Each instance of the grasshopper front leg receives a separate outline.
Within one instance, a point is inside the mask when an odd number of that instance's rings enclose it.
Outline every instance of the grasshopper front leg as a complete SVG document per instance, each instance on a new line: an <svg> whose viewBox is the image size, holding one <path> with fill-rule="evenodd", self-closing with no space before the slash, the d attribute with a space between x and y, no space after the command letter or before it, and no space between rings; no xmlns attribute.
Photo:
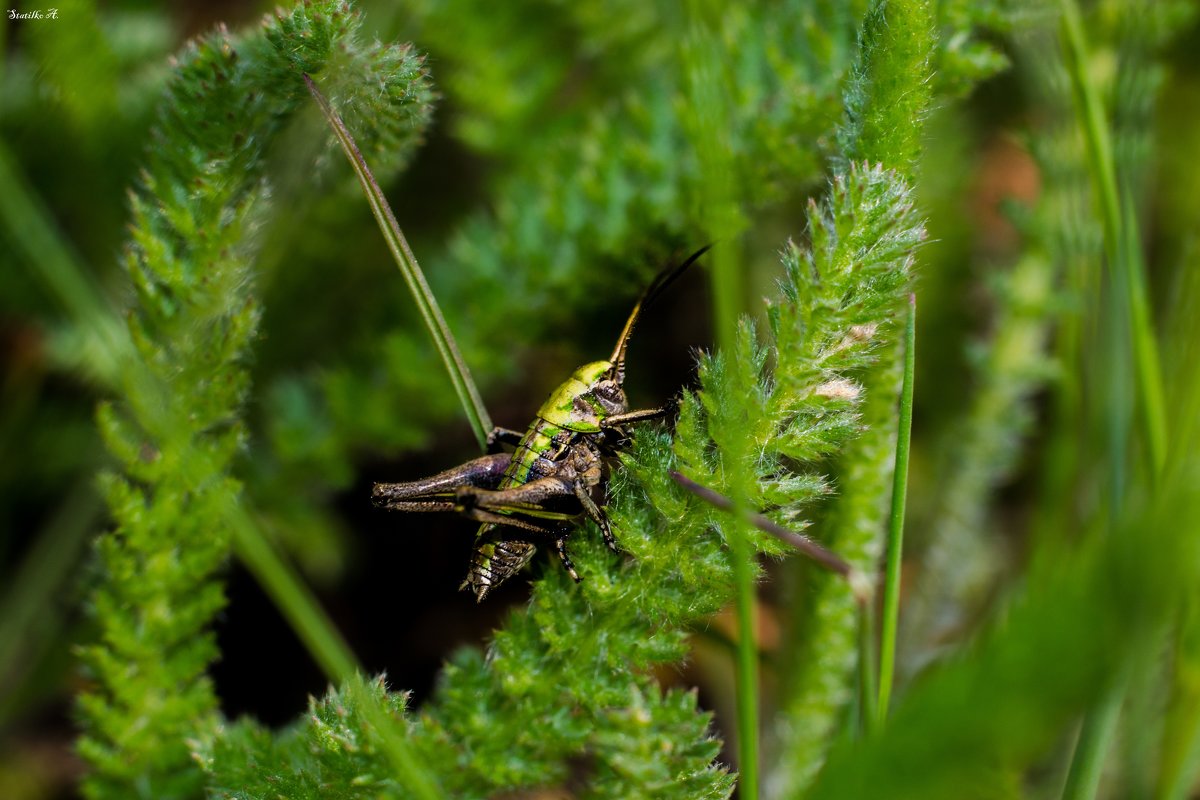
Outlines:
<svg viewBox="0 0 1200 800"><path fill-rule="evenodd" d="M617 428L626 424L639 422L669 416L678 409L678 400L673 397L660 407L656 408L627 411L622 413L609 415L600 421L601 428Z"/></svg>
<svg viewBox="0 0 1200 800"><path fill-rule="evenodd" d="M483 456L419 481L399 483L378 483L373 486L372 501L377 506L391 510L426 512L455 511L459 506L455 499L460 488L469 487L479 487L486 490L498 485L513 456L507 453L497 453Z"/></svg>
<svg viewBox="0 0 1200 800"><path fill-rule="evenodd" d="M619 552L616 543L607 515L592 498L587 488L581 483L576 483L574 488L575 493L588 517L594 521L600 529L605 543L613 552Z"/></svg>
<svg viewBox="0 0 1200 800"><path fill-rule="evenodd" d="M672 405L658 408L636 410L608 416L600 422L601 428L615 428L626 424L639 422L666 416L674 410Z"/></svg>

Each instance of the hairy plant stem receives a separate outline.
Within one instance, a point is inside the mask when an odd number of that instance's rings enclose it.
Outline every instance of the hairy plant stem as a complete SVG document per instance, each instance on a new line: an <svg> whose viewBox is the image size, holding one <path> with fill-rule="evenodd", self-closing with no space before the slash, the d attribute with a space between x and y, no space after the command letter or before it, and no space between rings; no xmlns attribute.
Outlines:
<svg viewBox="0 0 1200 800"><path fill-rule="evenodd" d="M808 537L785 528L772 521L765 515L757 513L747 513L743 512L743 519L763 531L794 548L798 552L823 567L845 578L860 599L864 601L870 596L866 586L867 578L859 573L847 562L835 553L823 547ZM729 511L735 511L733 500L690 479L675 470L669 472L670 477L686 489L715 507Z"/></svg>
<svg viewBox="0 0 1200 800"><path fill-rule="evenodd" d="M690 30L683 50L698 126L691 131L704 176L701 210L710 234L714 239L711 280L714 318L718 350L731 359L737 351L739 317L743 308L743 277L737 257L737 237L742 225L733 175L732 155L727 136L731 120L728 79L710 54L718 49L714 25L719 23L720 6L694 0L689 4ZM738 626L735 679L739 762L739 795L746 800L759 798L760 748L758 649L756 638L756 565L742 516L749 511L749 477L745 459L750 447L746 431L738 426L713 438L718 441L734 511L724 528L732 565L735 590L734 608ZM734 381L744 381L750 372L747 365L730 364Z"/></svg>

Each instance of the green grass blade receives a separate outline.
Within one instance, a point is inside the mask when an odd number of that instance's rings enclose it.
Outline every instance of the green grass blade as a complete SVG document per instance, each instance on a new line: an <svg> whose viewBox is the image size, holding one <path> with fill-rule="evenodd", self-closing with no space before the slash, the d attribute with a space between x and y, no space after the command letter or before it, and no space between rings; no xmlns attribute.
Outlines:
<svg viewBox="0 0 1200 800"><path fill-rule="evenodd" d="M358 670L356 659L309 589L291 567L263 536L259 527L240 506L231 505L225 513L232 533L234 552L253 575L291 626L326 676L335 683L349 680Z"/></svg>
<svg viewBox="0 0 1200 800"><path fill-rule="evenodd" d="M1163 726L1158 772L1154 794L1155 800L1183 800L1189 796L1200 772L1200 611L1194 598L1186 606L1177 624L1173 670L1173 684Z"/></svg>
<svg viewBox="0 0 1200 800"><path fill-rule="evenodd" d="M37 536L0 601L0 680L11 690L0 694L0 726L29 701L26 692L21 691L24 679L62 632L65 610L54 600L60 593L67 592L66 581L78 572L88 538L100 521L102 504L91 483L87 481L64 493L60 506L47 525Z"/></svg>
<svg viewBox="0 0 1200 800"><path fill-rule="evenodd" d="M862 604L859 615L859 692L858 731L859 735L877 730L885 715L880 712L879 703L880 692L878 664L879 660L876 636L877 624L874 601Z"/></svg>
<svg viewBox="0 0 1200 800"><path fill-rule="evenodd" d="M96 345L89 349L91 374L106 383L114 382L118 360L127 354L129 343L125 330L116 314L109 308L89 270L55 227L52 216L34 190L27 184L4 144L0 141L0 223L6 227L34 277L51 297L60 304L71 320L88 334L88 340Z"/></svg>
<svg viewBox="0 0 1200 800"><path fill-rule="evenodd" d="M1200 775L1200 595L1194 592L1185 602L1178 616L1174 633L1174 653L1171 675L1172 685L1160 739L1159 767L1153 797L1157 800L1183 800L1189 796ZM1170 331L1165 340L1172 345L1171 368L1171 429L1180 445L1170 448L1167 470L1189 455L1186 444L1197 440L1195 429L1200 423L1200 370L1185 368L1200 359L1200 270L1194 254L1185 265L1187 272L1182 282L1179 301L1173 313Z"/></svg>
<svg viewBox="0 0 1200 800"><path fill-rule="evenodd" d="M1104 766L1104 760L1112 745L1116 734L1121 708L1126 692L1127 684L1123 682L1115 688L1091 711L1082 723L1063 793L1064 800L1088 800L1097 797Z"/></svg>
<svg viewBox="0 0 1200 800"><path fill-rule="evenodd" d="M1157 339L1154 335L1138 226L1131 198L1126 194L1122 207L1123 253L1118 262L1124 273L1124 284L1128 292L1129 312L1134 361L1140 400L1140 417L1148 455L1151 463L1151 476L1156 479L1165 467L1167 455L1167 430L1163 381L1160 364Z"/></svg>
<svg viewBox="0 0 1200 800"><path fill-rule="evenodd" d="M1126 306L1122 311L1131 339L1138 400L1136 406L1144 436L1151 483L1156 482L1166 462L1166 439L1165 412L1157 347L1152 331L1139 248L1136 222L1130 201L1119 194L1107 120L1099 94L1088 71L1088 50L1080 11L1074 0L1062 0L1062 36L1067 67L1074 89L1076 114L1085 138L1092 184L1099 200L1106 255L1112 274L1112 292L1123 292ZM1128 685L1122 681L1084 720L1062 797L1072 800L1088 800L1097 796L1103 761L1110 750ZM1116 493L1123 485L1124 437L1114 440L1110 456L1115 476L1113 489ZM1111 427L1122 435L1120 405L1110 407ZM1123 330L1113 336L1117 347ZM1109 400L1118 402L1120 387L1113 387L1119 392Z"/></svg>
<svg viewBox="0 0 1200 800"><path fill-rule="evenodd" d="M481 448L486 449L487 437L494 426L451 332L388 203L352 136L338 114L307 73L304 78L308 88L335 134L362 185L370 206L393 256L417 305L425 325L441 357Z"/></svg>
<svg viewBox="0 0 1200 800"><path fill-rule="evenodd" d="M378 701L367 692L365 684L358 680L350 680L346 684L356 696L361 711L381 738L384 752L395 770L402 778L403 785L414 792L422 800L438 800L444 796L438 788L430 770L419 760L409 742L397 728L401 721L388 715Z"/></svg>
<svg viewBox="0 0 1200 800"><path fill-rule="evenodd" d="M358 706L382 740L382 748L395 770L400 782L423 800L436 800L441 796L431 775L417 759L408 741L397 727L398 723L386 714L376 699L365 692L358 677L359 667L350 649L309 589L294 570L263 536L260 529L241 506L229 505L226 516L232 532L234 551L274 602L325 674L334 683L348 687L355 693Z"/></svg>
<svg viewBox="0 0 1200 800"><path fill-rule="evenodd" d="M886 720L893 686L900 597L901 564L913 403L915 364L915 333L916 311L915 295L911 295L905 330L903 377L899 411L900 415L897 438L889 528L883 604L879 668L879 696L876 708L878 726Z"/></svg>
<svg viewBox="0 0 1200 800"><path fill-rule="evenodd" d="M1146 439L1146 451L1152 477L1157 478L1165 464L1167 433L1165 422L1166 417L1158 352L1151 322L1136 222L1131 201L1121 198L1117 182L1109 128L1101 99L1088 71L1088 50L1080 12L1075 0L1062 0L1062 35L1067 66L1074 88L1077 115L1085 138L1092 184L1099 201L1106 254L1113 276L1115 286L1124 292L1128 306L1136 374L1140 423Z"/></svg>

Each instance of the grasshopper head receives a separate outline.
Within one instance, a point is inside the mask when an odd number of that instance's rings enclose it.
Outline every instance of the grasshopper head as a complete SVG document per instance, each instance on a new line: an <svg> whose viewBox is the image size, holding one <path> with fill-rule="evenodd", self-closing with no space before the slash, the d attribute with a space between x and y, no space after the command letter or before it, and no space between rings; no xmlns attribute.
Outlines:
<svg viewBox="0 0 1200 800"><path fill-rule="evenodd" d="M627 345L642 311L646 307L710 247L705 245L680 264L662 272L653 280L633 308L617 341L609 360L589 363L578 368L569 379L556 389L539 411L539 417L568 430L586 433L599 433L602 428L601 424L607 417L628 411L628 404L623 388Z"/></svg>

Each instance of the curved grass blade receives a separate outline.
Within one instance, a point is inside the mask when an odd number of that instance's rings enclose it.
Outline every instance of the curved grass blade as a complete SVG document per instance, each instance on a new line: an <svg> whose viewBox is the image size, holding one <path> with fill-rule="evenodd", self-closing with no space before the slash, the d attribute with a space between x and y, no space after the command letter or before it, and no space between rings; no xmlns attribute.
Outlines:
<svg viewBox="0 0 1200 800"><path fill-rule="evenodd" d="M878 727L886 720L893 684L899 609L904 520L913 406L913 393L915 366L915 331L916 309L915 295L910 295L910 303L906 320L903 377L899 412L900 416L897 439L885 577L879 669L878 698L875 723Z"/></svg>
<svg viewBox="0 0 1200 800"><path fill-rule="evenodd" d="M1152 480L1159 478L1165 464L1168 437L1165 406L1157 343L1153 330L1135 215L1131 203L1118 186L1110 136L1103 103L1087 69L1089 55L1080 9L1074 0L1061 0L1061 25L1067 66L1075 91L1075 110L1086 141L1090 176L1099 201L1106 256L1116 285L1122 290L1129 305L1130 331L1135 364L1139 419L1143 431Z"/></svg>
<svg viewBox="0 0 1200 800"><path fill-rule="evenodd" d="M336 111L308 75L304 74L305 83L334 132L361 183L379 227L418 307L425 325L441 357L482 450L486 449L487 437L494 426L451 332L387 201L351 134Z"/></svg>

